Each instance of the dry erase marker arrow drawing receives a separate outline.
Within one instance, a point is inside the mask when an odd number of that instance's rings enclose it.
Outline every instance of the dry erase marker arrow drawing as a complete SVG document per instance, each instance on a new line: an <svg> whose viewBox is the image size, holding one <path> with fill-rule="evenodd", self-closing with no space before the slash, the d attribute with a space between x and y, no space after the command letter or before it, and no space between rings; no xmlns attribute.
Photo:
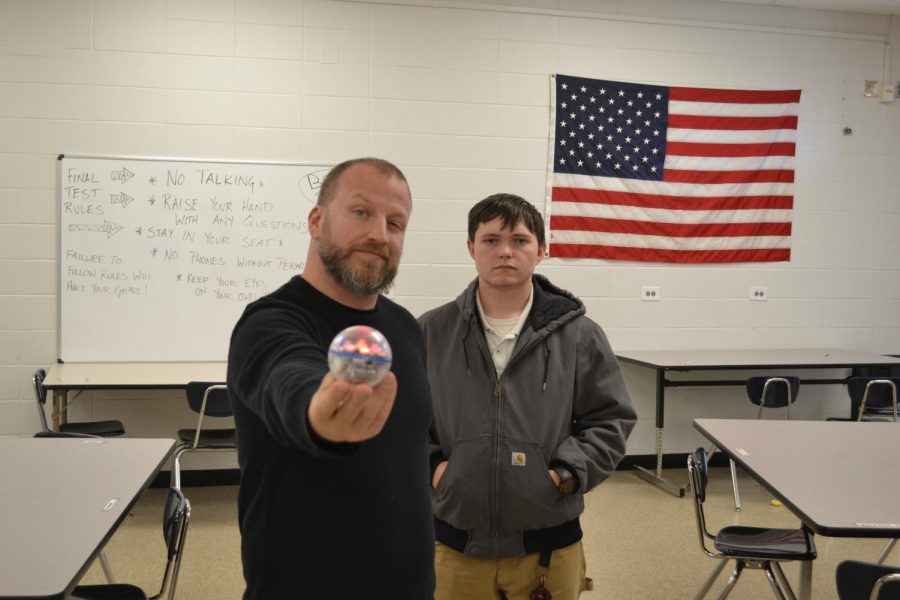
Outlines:
<svg viewBox="0 0 900 600"><path fill-rule="evenodd" d="M105 220L104 221L103 225L98 225L76 224L69 225L69 231L94 231L105 232L108 238L110 238L124 227Z"/></svg>
<svg viewBox="0 0 900 600"><path fill-rule="evenodd" d="M120 181L124 183L134 176L134 174L126 168L123 168L119 171L113 171L110 176L112 181Z"/></svg>
<svg viewBox="0 0 900 600"><path fill-rule="evenodd" d="M133 203L134 198L127 195L127 194L122 193L120 194L110 194L111 201L111 205L120 204L123 208L128 206L132 201Z"/></svg>

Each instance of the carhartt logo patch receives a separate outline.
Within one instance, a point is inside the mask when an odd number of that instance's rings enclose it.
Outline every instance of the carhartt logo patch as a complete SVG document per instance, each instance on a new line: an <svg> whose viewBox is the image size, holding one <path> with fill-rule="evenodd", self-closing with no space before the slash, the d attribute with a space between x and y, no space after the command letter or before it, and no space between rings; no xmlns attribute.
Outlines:
<svg viewBox="0 0 900 600"><path fill-rule="evenodd" d="M511 459L511 464L514 466L519 466L523 467L526 466L526 457L525 453L519 452L512 452Z"/></svg>

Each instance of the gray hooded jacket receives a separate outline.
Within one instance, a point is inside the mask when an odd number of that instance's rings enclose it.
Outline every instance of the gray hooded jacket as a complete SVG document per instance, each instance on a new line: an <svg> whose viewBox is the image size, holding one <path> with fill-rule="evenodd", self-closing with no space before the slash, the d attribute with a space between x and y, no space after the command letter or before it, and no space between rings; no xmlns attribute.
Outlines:
<svg viewBox="0 0 900 600"><path fill-rule="evenodd" d="M473 556L501 558L558 548L581 539L578 517L584 509L583 494L610 476L625 453L626 441L637 419L616 359L601 327L585 316L584 303L539 275L533 275L534 291L532 308L504 372L498 380L476 307L477 278L455 301L427 312L419 320L425 334L428 377L431 384L435 419L431 434L431 466L448 459L448 465L432 496L438 540ZM578 477L579 491L566 497L559 492L547 470L560 464Z"/></svg>

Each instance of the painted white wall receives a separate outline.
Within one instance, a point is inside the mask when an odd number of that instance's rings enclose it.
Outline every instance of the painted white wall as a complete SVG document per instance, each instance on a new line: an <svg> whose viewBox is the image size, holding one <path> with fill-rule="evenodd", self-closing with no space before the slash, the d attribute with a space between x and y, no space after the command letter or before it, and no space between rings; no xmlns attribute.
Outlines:
<svg viewBox="0 0 900 600"><path fill-rule="evenodd" d="M549 128L549 73L687 86L802 88L792 262L717 266L678 266L585 260L547 260L539 270L583 298L591 316L605 327L615 349L844 347L863 351L900 353L900 142L900 101L888 105L863 96L864 81L900 79L900 28L889 17L688 0L543 0L360 2L307 0L6 0L0 3L0 434L29 434L39 427L29 380L34 369L56 360L57 254L55 171L58 153L334 162L366 154L395 161L409 176L416 205L394 297L416 314L452 299L475 274L465 249L465 215L472 203L496 191L519 193L543 208ZM194 420L178 393L132 392L81 393L70 409L71 418L120 418L132 436L171 435ZM701 441L689 424L696 416L753 416L742 389L671 390L668 401L666 450L685 452ZM653 380L649 372L627 366L624 371L642 419L629 444L630 455L654 452ZM797 410L814 419L848 410L843 388L802 390ZM662 302L639 302L642 285L661 286ZM750 285L768 286L769 302L749 302ZM193 465L231 466L230 457L195 457Z"/></svg>

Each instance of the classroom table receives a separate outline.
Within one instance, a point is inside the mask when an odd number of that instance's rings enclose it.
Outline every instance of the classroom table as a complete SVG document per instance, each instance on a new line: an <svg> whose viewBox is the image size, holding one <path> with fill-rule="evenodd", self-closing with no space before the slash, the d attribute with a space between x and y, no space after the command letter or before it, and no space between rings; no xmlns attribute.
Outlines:
<svg viewBox="0 0 900 600"><path fill-rule="evenodd" d="M58 363L51 366L44 381L44 387L53 392L52 429L58 429L59 425L66 422L67 415L68 391L73 390L132 389L185 389L190 381L226 382L226 362L170 362L136 363Z"/></svg>
<svg viewBox="0 0 900 600"><path fill-rule="evenodd" d="M890 422L858 422L716 419L694 419L693 426L765 487L801 520L803 528L812 533L833 537L886 538L900 537L900 444L900 425ZM812 560L801 563L799 598L810 598Z"/></svg>
<svg viewBox="0 0 900 600"><path fill-rule="evenodd" d="M665 390L671 387L729 386L745 386L746 379L734 380L716 379L707 375L714 371L738 371L761 370L785 372L803 369L822 370L877 366L900 366L900 358L840 349L779 349L775 350L684 350L630 351L618 352L615 356L622 362L629 363L656 370L656 450L657 462L655 472L638 466L636 473L647 481L679 497L684 497L684 486L662 478ZM837 379L802 379L801 384L846 384L845 377ZM670 380L666 375L670 372L691 372L691 380Z"/></svg>
<svg viewBox="0 0 900 600"><path fill-rule="evenodd" d="M0 437L0 542L3 575L0 579L0 598L65 598L76 585L174 449L174 439L104 438L42 438Z"/></svg>

